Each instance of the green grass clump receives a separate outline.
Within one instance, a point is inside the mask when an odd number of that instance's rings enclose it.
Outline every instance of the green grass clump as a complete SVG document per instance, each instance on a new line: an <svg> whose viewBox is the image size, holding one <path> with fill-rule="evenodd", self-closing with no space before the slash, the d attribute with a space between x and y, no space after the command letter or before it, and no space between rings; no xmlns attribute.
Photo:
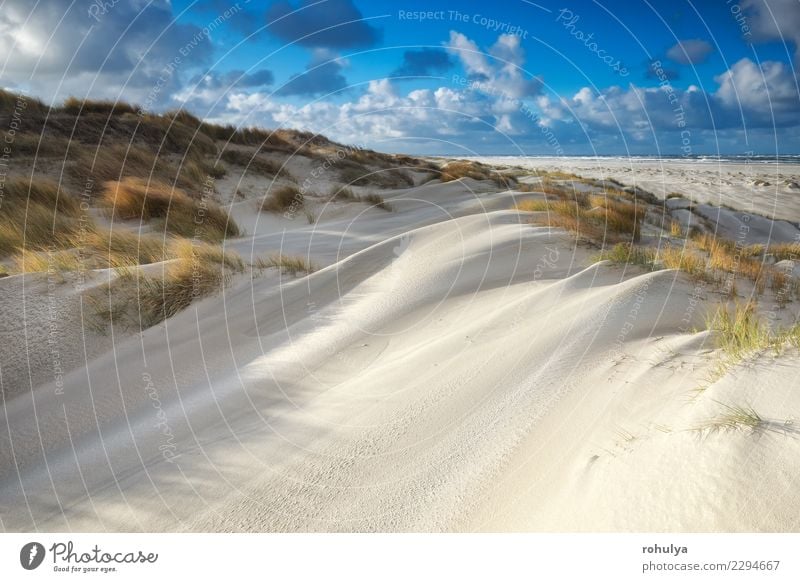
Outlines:
<svg viewBox="0 0 800 582"><path fill-rule="evenodd" d="M743 305L735 305L732 311L722 305L707 321L707 328L716 332L720 348L734 361L738 361L750 354L763 350L773 345L773 339L766 324L757 315L754 302L749 302Z"/></svg>
<svg viewBox="0 0 800 582"><path fill-rule="evenodd" d="M609 250L600 252L595 258L597 260L608 260L615 264L626 265L635 265L644 267L650 270L655 269L655 262L657 258L657 254L654 249L640 247L627 243L618 243Z"/></svg>

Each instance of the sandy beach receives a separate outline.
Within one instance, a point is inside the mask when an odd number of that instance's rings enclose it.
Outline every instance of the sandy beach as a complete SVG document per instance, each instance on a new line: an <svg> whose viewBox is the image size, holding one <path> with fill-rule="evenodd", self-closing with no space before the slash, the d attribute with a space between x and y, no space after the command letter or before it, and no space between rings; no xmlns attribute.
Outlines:
<svg viewBox="0 0 800 582"><path fill-rule="evenodd" d="M561 157L557 158L539 157L513 157L494 156L475 159L503 166L519 166L547 171L558 170L598 179L613 178L627 185L640 187L663 198L675 192L697 202L730 207L800 223L800 162L788 160L765 160L745 161L723 156L716 160L709 157L704 159L629 157Z"/></svg>

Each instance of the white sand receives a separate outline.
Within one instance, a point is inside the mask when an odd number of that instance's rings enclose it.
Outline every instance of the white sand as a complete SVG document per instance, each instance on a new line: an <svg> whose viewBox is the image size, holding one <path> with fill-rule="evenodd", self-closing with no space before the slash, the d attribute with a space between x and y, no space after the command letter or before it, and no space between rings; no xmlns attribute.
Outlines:
<svg viewBox="0 0 800 582"><path fill-rule="evenodd" d="M250 234L229 244L247 258L276 250L307 254L325 269L297 281L273 272L255 279L241 278L220 297L209 297L141 336L111 337L113 348L66 373L62 395L50 380L5 402L0 435L0 525L7 530L218 531L369 531L558 530L799 531L800 500L795 493L800 472L799 426L782 422L800 418L800 393L796 388L800 359L793 351L777 359L770 354L732 371L697 395L717 360L708 332L693 333L716 295L673 271L646 273L589 262L589 252L562 233L524 223L525 216L510 210L513 193L489 193L491 185L466 181L396 192L394 214L359 204L316 205L317 224L256 214L251 200L237 203L235 212ZM702 434L694 429L721 413L721 403L753 405L765 419L765 431Z"/></svg>

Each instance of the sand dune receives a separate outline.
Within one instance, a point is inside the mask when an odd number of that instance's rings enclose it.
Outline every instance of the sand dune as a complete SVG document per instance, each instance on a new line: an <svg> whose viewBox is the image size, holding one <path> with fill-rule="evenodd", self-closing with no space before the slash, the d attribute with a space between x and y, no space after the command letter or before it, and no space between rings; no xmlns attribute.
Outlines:
<svg viewBox="0 0 800 582"><path fill-rule="evenodd" d="M514 192L493 193L485 183L463 180L395 192L393 214L364 207L332 208L313 225L253 213L249 200L233 210L250 234L228 243L245 257L273 250L305 254L325 268L298 280L273 272L257 277L241 276L220 296L207 298L140 335L88 339L88 365L72 367L63 377L63 389L49 381L4 403L5 436L0 439L0 512L6 530L243 531L685 530L702 531L797 531L800 514L792 480L800 473L800 445L794 424L783 422L800 411L800 394L793 388L799 365L796 353L775 360L770 354L733 370L701 392L717 359L709 333L696 331L714 294L697 291L685 274L670 269L651 273L589 261L592 252L561 231L527 224L525 213L511 211ZM760 433L694 431L720 412L720 402L748 402L767 420Z"/></svg>

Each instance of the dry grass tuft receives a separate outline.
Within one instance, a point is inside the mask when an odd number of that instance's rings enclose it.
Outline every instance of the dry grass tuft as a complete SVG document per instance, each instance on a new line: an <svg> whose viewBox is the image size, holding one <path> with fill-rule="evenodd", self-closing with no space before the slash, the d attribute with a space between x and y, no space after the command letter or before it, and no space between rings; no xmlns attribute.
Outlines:
<svg viewBox="0 0 800 582"><path fill-rule="evenodd" d="M605 196L589 195L579 192L568 193L558 190L556 196L540 200L524 201L516 205L518 210L547 212L547 216L534 218L535 222L563 228L574 233L580 238L597 243L627 240L633 242L640 240L641 223L645 213L644 207L631 202L616 200Z"/></svg>
<svg viewBox="0 0 800 582"><path fill-rule="evenodd" d="M230 164L246 168L246 171L262 175L275 177L280 176L288 176L288 171L282 168L280 164L255 153L251 154L241 150L231 149L227 149L221 153L221 159Z"/></svg>
<svg viewBox="0 0 800 582"><path fill-rule="evenodd" d="M255 268L265 269L270 268L277 268L286 273L296 276L302 274L312 273L319 268L302 256L292 256L280 254L275 254L265 259L258 259L254 265Z"/></svg>
<svg viewBox="0 0 800 582"><path fill-rule="evenodd" d="M43 180L12 179L5 183L0 201L0 257L7 256L16 252L32 251L63 246L61 240L78 231L82 224L77 220L80 215L80 206L76 199L59 188L55 183ZM86 224L92 222L86 219Z"/></svg>
<svg viewBox="0 0 800 582"><path fill-rule="evenodd" d="M768 252L773 255L777 261L784 260L800 260L800 243L796 242L791 243L786 243L769 245Z"/></svg>
<svg viewBox="0 0 800 582"><path fill-rule="evenodd" d="M443 183L464 178L471 178L478 181L485 180L493 180L498 186L507 187L514 183L513 179L507 178L489 166L476 161L456 161L447 163L441 170L440 179Z"/></svg>
<svg viewBox="0 0 800 582"><path fill-rule="evenodd" d="M305 204L305 197L295 186L281 186L272 188L261 204L261 211L278 213L291 211L303 208Z"/></svg>
<svg viewBox="0 0 800 582"><path fill-rule="evenodd" d="M157 183L148 183L142 179L128 178L122 181L107 183L101 202L112 217L124 220L139 220L146 222L152 219L160 219L159 228L166 232L189 238L196 238L210 242L217 242L240 234L240 229L224 210L211 201L192 199L182 190Z"/></svg>
<svg viewBox="0 0 800 582"><path fill-rule="evenodd" d="M384 198L377 194L371 193L360 197L360 200L370 205L389 212L392 212L393 210L392 206L386 202Z"/></svg>
<svg viewBox="0 0 800 582"><path fill-rule="evenodd" d="M173 247L174 260L164 265L162 273L156 276L142 273L140 269L122 269L117 279L104 289L104 296L96 295L94 299L95 313L103 323L119 324L145 329L177 314L196 300L221 291L233 274L244 271L244 263L238 255L224 251L220 247L187 241L178 241Z"/></svg>
<svg viewBox="0 0 800 582"><path fill-rule="evenodd" d="M758 316L753 302L749 302L743 305L735 305L731 311L723 305L707 320L707 328L717 333L720 348L727 354L732 361L739 361L748 355L766 349L774 344L768 328Z"/></svg>

